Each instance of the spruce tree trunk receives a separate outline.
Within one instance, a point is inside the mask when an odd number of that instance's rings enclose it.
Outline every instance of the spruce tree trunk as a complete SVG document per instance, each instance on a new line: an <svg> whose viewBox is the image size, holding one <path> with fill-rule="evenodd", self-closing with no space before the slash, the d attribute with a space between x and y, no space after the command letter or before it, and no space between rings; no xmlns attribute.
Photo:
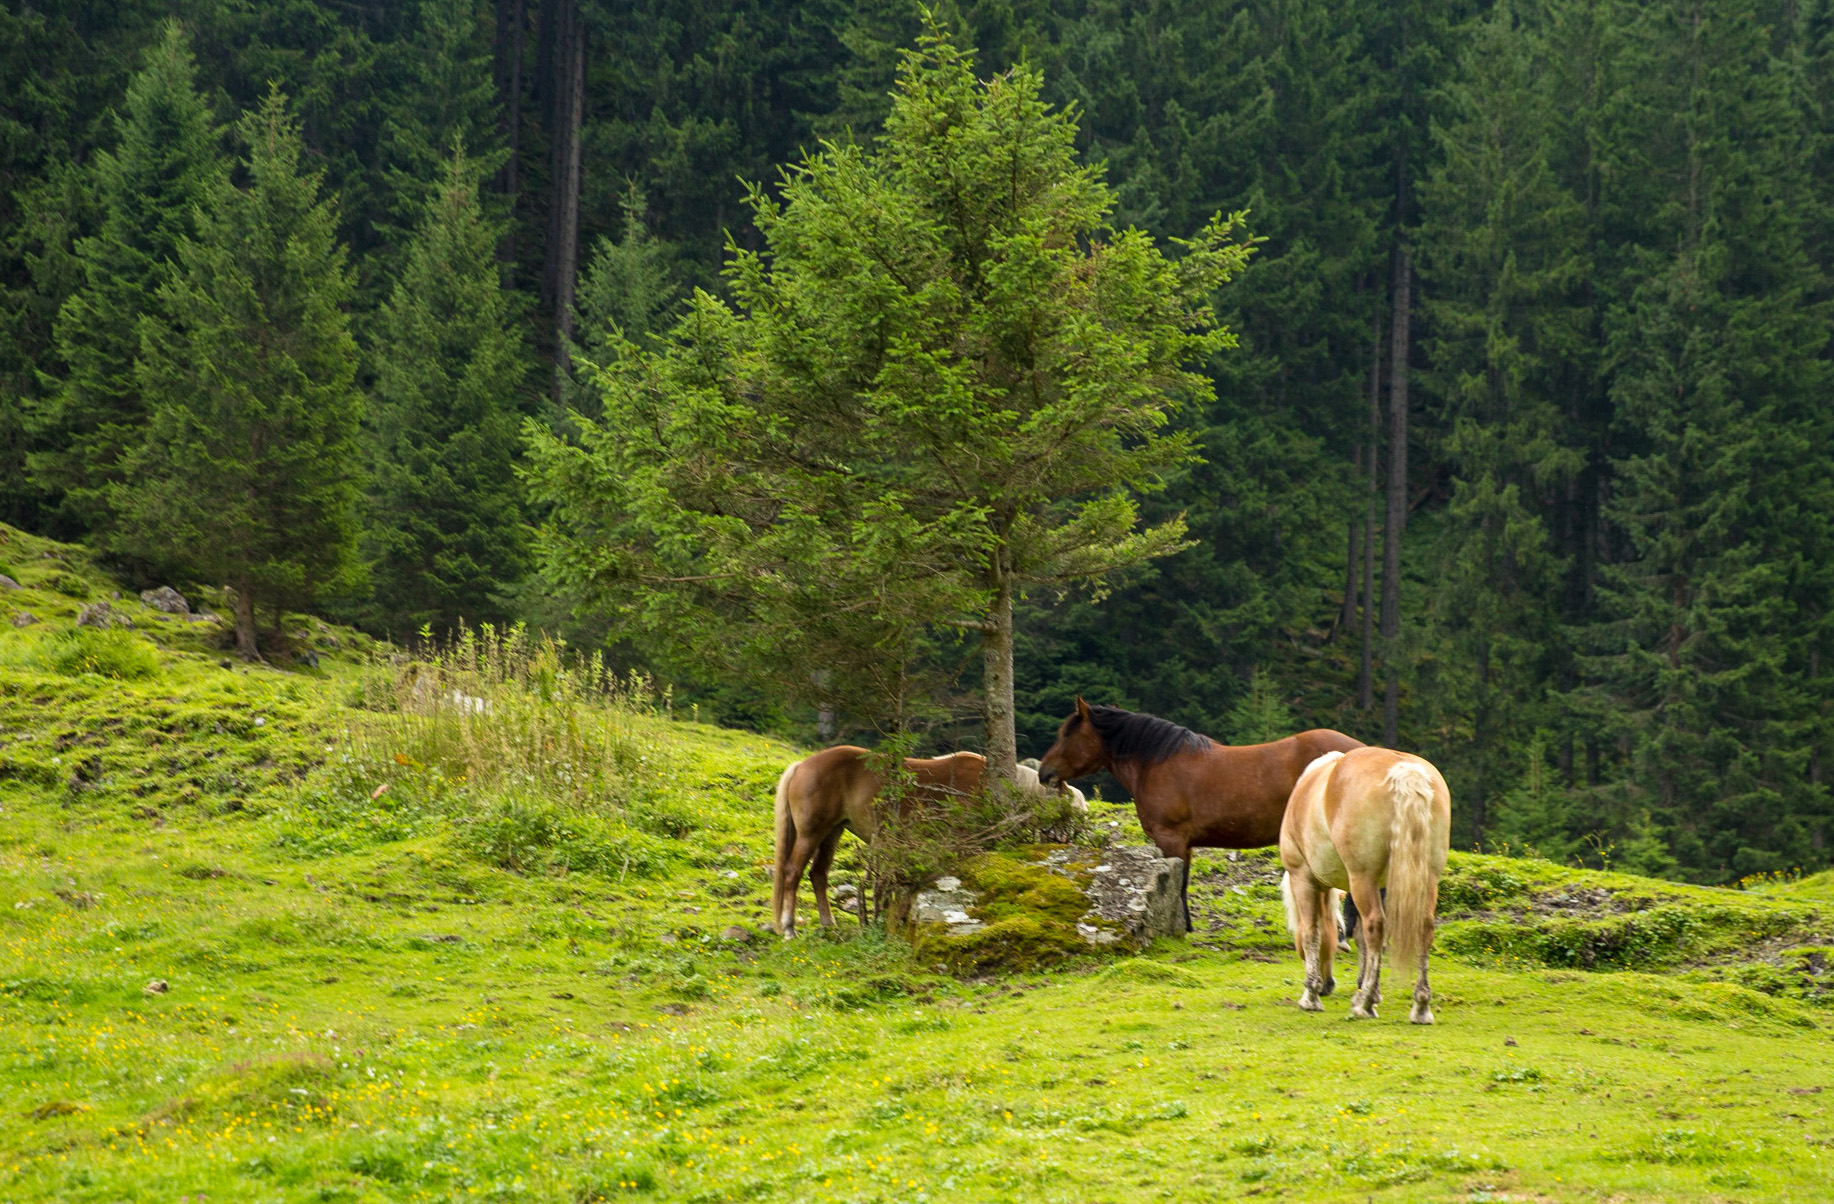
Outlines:
<svg viewBox="0 0 1834 1204"><path fill-rule="evenodd" d="M1361 607L1360 658L1358 688L1358 706L1366 712L1373 707L1373 662L1376 614L1374 564L1376 502L1379 495L1380 396L1382 351L1380 284L1378 275L1376 308L1372 320L1372 348L1370 389L1367 479L1364 520Z"/></svg>
<svg viewBox="0 0 1834 1204"><path fill-rule="evenodd" d="M260 656L258 648L252 585L244 578L231 585L235 595L235 628L238 653L246 660L258 660Z"/></svg>
<svg viewBox="0 0 1834 1204"><path fill-rule="evenodd" d="M556 337L556 367L555 396L558 401L569 364L567 347L574 330L574 303L577 268L581 171L581 132L584 105L585 33L578 0L556 0L550 5L554 23L550 44L550 189L546 271L544 293L553 307Z"/></svg>
<svg viewBox="0 0 1834 1204"><path fill-rule="evenodd" d="M1344 595L1337 628L1347 633L1355 623L1357 612L1358 589L1360 517L1354 515L1348 523L1346 570ZM1360 478L1362 474L1364 449L1359 443L1355 448L1353 457L1354 475Z"/></svg>
<svg viewBox="0 0 1834 1204"><path fill-rule="evenodd" d="M1383 740L1386 747L1395 747L1398 741L1399 628L1399 585L1401 541L1407 513L1408 365L1411 306L1411 258L1405 244L1398 243L1395 251L1390 359L1390 413L1381 627L1383 650L1384 688Z"/></svg>
<svg viewBox="0 0 1834 1204"><path fill-rule="evenodd" d="M984 714L988 783L1012 781L1016 775L1016 737L1014 707L1013 608L1011 580L1001 567L996 567L996 591L983 634L984 678Z"/></svg>
<svg viewBox="0 0 1834 1204"><path fill-rule="evenodd" d="M498 0L498 28L497 37L498 77L497 82L504 118L504 132L508 155L499 175L499 190L508 200L508 224L499 248L499 259L503 265L503 288L513 289L515 284L516 232L518 205L523 55L526 24L526 0Z"/></svg>

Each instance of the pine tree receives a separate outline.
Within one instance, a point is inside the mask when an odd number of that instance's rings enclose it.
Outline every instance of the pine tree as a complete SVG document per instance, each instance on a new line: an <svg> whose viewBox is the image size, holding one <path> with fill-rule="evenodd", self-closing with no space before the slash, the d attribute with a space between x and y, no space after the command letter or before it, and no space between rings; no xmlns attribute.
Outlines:
<svg viewBox="0 0 1834 1204"><path fill-rule="evenodd" d="M373 462L366 541L381 625L403 635L428 627L446 633L462 622L504 621L502 595L520 579L525 569L524 519L515 474L518 428L527 398L525 350L509 299L500 287L493 251L501 232L484 214L479 196L484 164L468 159L460 146L447 159L443 184L428 200L396 285L378 320L373 411Z"/></svg>
<svg viewBox="0 0 1834 1204"><path fill-rule="evenodd" d="M584 364L605 365L615 359L620 338L642 346L649 336L665 331L682 294L673 247L655 238L646 225L647 205L643 194L633 181L627 188L623 204L623 229L617 241L605 236L596 240L588 267L580 282L576 306L578 312L577 337L569 345L569 380L563 398L569 407L594 416L597 412L597 389L580 379L586 374Z"/></svg>
<svg viewBox="0 0 1834 1204"><path fill-rule="evenodd" d="M1190 440L1161 430L1181 401L1208 401L1209 381L1190 368L1233 341L1214 321L1208 297L1249 258L1238 220L1213 219L1170 260L1144 232L1108 226L1114 195L1074 154L1075 121L1041 101L1039 76L1025 67L977 81L965 56L933 24L919 51L908 54L885 133L874 150L834 143L787 174L780 202L754 190L754 217L770 252L735 251L728 272L734 305L698 292L665 348L622 358L605 373L605 422L580 421L583 448L536 433L536 473L543 498L556 506L543 557L551 567L618 600L634 618L670 621L682 646L705 661L733 646L791 653L780 683L805 695L811 679L886 677L880 698L895 702L913 632L966 629L981 645L984 747L995 775L1013 773L1013 605L1023 590L1096 590L1111 574L1180 549L1182 521L1140 524L1136 498L1190 456ZM816 631L862 638L815 645L808 621Z"/></svg>
<svg viewBox="0 0 1834 1204"><path fill-rule="evenodd" d="M1524 770L1524 757L1540 725L1552 725L1548 686L1562 643L1557 626L1561 563L1549 530L1547 500L1584 467L1565 412L1575 390L1588 391L1586 341L1592 316L1583 291L1592 278L1585 208L1558 173L1556 108L1571 103L1539 28L1506 8L1479 24L1465 49L1456 78L1442 93L1436 164L1421 190L1423 217L1418 234L1429 372L1422 384L1438 401L1438 452L1453 476L1446 520L1429 552L1432 581L1419 639L1436 652L1416 677L1415 713L1423 729L1459 733L1437 756L1460 798L1460 840L1482 841L1492 805Z"/></svg>
<svg viewBox="0 0 1834 1204"><path fill-rule="evenodd" d="M304 147L278 87L237 125L246 153L247 187L218 186L200 217L197 236L179 245L180 274L161 289L159 315L140 322L141 348L137 376L149 413L146 438L125 460L125 481L110 491L126 549L207 581L223 582L235 591L237 647L245 657L257 657L256 608L306 604L348 586L355 565L360 395L355 386L356 351L342 306L352 291L343 248L336 240L334 204L320 197L320 176L301 168Z"/></svg>
<svg viewBox="0 0 1834 1204"><path fill-rule="evenodd" d="M1802 729L1811 692L1803 677L1809 633L1791 599L1790 575L1805 530L1827 520L1802 506L1803 490L1825 473L1827 450L1814 444L1827 384L1828 313L1822 278L1804 243L1806 126L1791 72L1774 57L1762 4L1749 3L1645 11L1631 28L1626 77L1635 80L1641 112L1662 114L1659 127L1607 131L1633 173L1619 220L1642 236L1626 260L1622 302L1611 315L1606 339L1615 368L1612 392L1624 447L1607 516L1623 533L1630 555L1605 571L1606 619L1592 634L1591 684L1581 697L1629 754L1617 768L1629 808L1617 821L1628 838L1647 810L1678 861L1709 878L1781 868L1810 851L1802 817L1812 809Z"/></svg>
<svg viewBox="0 0 1834 1204"><path fill-rule="evenodd" d="M481 177L491 176L505 160L490 37L495 17L481 0L419 0L414 32L404 47L402 76L387 100L378 143L389 216L379 225L387 247L370 267L376 278L365 277L365 286L388 294L403 264L407 246L446 181L453 145L462 145ZM483 199L488 219L496 220L503 198L488 192Z"/></svg>
<svg viewBox="0 0 1834 1204"><path fill-rule="evenodd" d="M194 233L195 214L222 178L224 167L209 109L194 87L194 69L188 38L173 22L130 84L117 122L118 144L95 157L92 187L102 216L98 233L75 244L84 283L63 303L54 333L64 373L28 421L39 449L28 457L31 471L40 488L60 495L68 526L104 531L113 525L108 500L124 459L141 439L146 415L134 364L139 351L138 322L154 308L156 294L174 278L178 246Z"/></svg>

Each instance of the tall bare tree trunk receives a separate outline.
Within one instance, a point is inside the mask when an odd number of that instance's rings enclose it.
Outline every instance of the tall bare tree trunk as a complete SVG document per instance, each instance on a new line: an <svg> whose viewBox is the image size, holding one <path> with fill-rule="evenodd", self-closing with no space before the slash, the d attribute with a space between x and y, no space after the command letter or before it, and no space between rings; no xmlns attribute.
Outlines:
<svg viewBox="0 0 1834 1204"><path fill-rule="evenodd" d="M1391 327L1389 445L1381 625L1384 678L1384 744L1392 748L1398 743L1398 711L1400 607L1399 590L1401 542L1407 514L1408 360L1411 329L1411 257L1398 232L1394 261L1393 318Z"/></svg>
<svg viewBox="0 0 1834 1204"><path fill-rule="evenodd" d="M573 333L575 288L577 271L581 172L581 129L584 119L585 31L578 0L546 0L543 15L551 18L552 29L542 29L542 40L550 54L547 62L550 170L547 249L542 296L553 308L556 337L556 399L568 367L567 347Z"/></svg>
<svg viewBox="0 0 1834 1204"><path fill-rule="evenodd" d="M1355 623L1357 614L1360 529L1362 525L1361 517L1353 515L1347 524L1348 529L1345 586L1337 629L1347 633ZM1355 446L1353 456L1354 476L1360 479L1363 472L1364 446L1360 443Z"/></svg>
<svg viewBox="0 0 1834 1204"><path fill-rule="evenodd" d="M514 288L515 274L521 124L522 74L526 25L526 0L498 0L496 49L497 61L497 84L508 156L499 174L498 189L508 199L508 224L498 252L503 268L503 288Z"/></svg>
<svg viewBox="0 0 1834 1204"><path fill-rule="evenodd" d="M1016 777L1016 732L1015 728L1012 585L1003 565L995 564L995 595L983 630L985 751L990 786L994 781L1010 782Z"/></svg>
<svg viewBox="0 0 1834 1204"><path fill-rule="evenodd" d="M1358 686L1358 706L1366 712L1373 707L1373 666L1376 612L1374 567L1376 502L1379 495L1380 396L1382 355L1381 306L1381 281L1378 273L1375 283L1376 302L1372 319L1372 334L1366 498L1363 517L1360 658Z"/></svg>

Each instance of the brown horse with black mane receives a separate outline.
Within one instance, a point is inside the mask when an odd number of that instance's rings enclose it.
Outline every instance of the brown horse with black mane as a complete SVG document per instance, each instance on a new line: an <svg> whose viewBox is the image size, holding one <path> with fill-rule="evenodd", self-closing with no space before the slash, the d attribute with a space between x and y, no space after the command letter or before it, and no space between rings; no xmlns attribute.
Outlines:
<svg viewBox="0 0 1834 1204"><path fill-rule="evenodd" d="M1313 729L1271 743L1229 747L1158 717L1107 706L1091 706L1078 696L1074 713L1062 723L1055 742L1039 763L1039 778L1046 787L1107 769L1132 793L1141 826L1164 855L1184 861L1183 883L1188 887L1191 851L1198 847L1255 848L1278 844L1288 799L1303 770L1320 755L1363 747L1362 742L1331 729ZM1187 932L1191 927L1187 898L1184 905Z"/></svg>

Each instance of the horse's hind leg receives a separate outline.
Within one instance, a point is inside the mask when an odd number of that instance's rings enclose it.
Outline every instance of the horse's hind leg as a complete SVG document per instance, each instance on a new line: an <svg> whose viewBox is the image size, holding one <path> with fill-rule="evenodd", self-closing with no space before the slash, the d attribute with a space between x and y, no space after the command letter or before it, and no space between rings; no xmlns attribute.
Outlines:
<svg viewBox="0 0 1834 1204"><path fill-rule="evenodd" d="M1327 921L1323 905L1325 894L1308 882L1293 882L1291 886L1295 915L1296 939L1304 962L1305 974L1304 990L1297 1003L1302 1010L1323 1011L1320 996L1326 993L1324 970L1322 962L1323 926Z"/></svg>
<svg viewBox="0 0 1834 1204"><path fill-rule="evenodd" d="M1429 917L1426 921L1426 929L1419 955L1418 973L1413 993L1413 1005L1409 1015L1410 1022L1417 1024L1433 1024L1435 1020L1430 1007L1431 994L1428 973L1429 952L1432 942L1434 920Z"/></svg>
<svg viewBox="0 0 1834 1204"><path fill-rule="evenodd" d="M777 929L786 940L794 935L797 897L803 872L819 848L819 843L805 833L799 832L787 858L782 877L782 890Z"/></svg>
<svg viewBox="0 0 1834 1204"><path fill-rule="evenodd" d="M809 869L811 886L815 896L820 924L826 928L832 928L835 924L830 908L828 888L828 873L844 829L837 827L817 848Z"/></svg>
<svg viewBox="0 0 1834 1204"><path fill-rule="evenodd" d="M1376 1007L1380 1000L1380 972L1386 934L1383 902L1373 880L1352 875L1351 891L1362 917L1362 938L1359 942L1359 985L1352 999L1350 1014L1351 1019L1376 1019Z"/></svg>

